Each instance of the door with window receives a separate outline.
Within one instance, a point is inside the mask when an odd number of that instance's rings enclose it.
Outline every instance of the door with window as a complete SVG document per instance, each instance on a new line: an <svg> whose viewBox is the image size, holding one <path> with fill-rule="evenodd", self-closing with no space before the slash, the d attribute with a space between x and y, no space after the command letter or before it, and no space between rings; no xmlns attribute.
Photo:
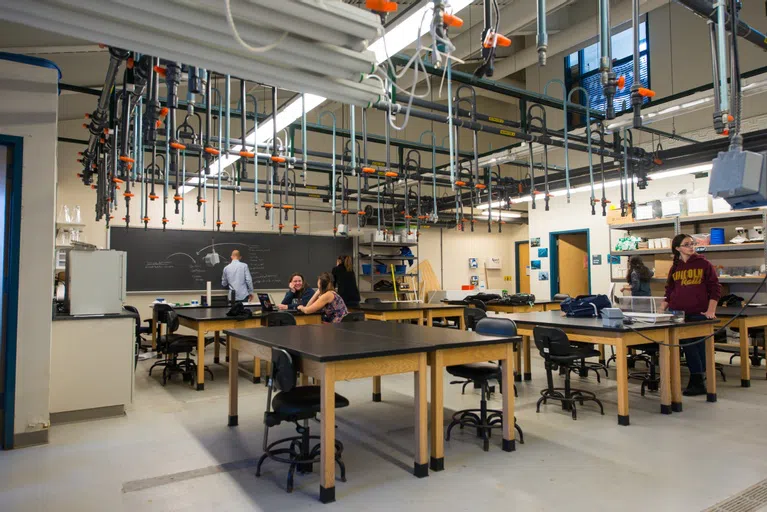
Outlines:
<svg viewBox="0 0 767 512"><path fill-rule="evenodd" d="M589 294L589 254L587 233L562 234L557 236L557 257L558 293L568 294L572 297Z"/></svg>
<svg viewBox="0 0 767 512"><path fill-rule="evenodd" d="M517 267L516 271L517 277L516 293L530 294L530 276L528 271L528 267L530 263L530 257L529 252L530 250L529 241L519 242L516 245L516 261Z"/></svg>

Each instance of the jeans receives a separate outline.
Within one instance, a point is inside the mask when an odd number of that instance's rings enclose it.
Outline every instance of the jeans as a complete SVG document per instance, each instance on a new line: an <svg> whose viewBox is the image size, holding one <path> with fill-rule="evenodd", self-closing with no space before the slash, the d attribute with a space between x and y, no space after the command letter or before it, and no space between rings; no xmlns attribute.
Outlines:
<svg viewBox="0 0 767 512"><path fill-rule="evenodd" d="M706 342L701 342L701 338L690 338L680 340L681 346L684 352L690 374L704 374L706 370ZM703 315L698 314L696 315L686 315L685 321L698 321L707 318ZM690 345L693 341L698 343Z"/></svg>

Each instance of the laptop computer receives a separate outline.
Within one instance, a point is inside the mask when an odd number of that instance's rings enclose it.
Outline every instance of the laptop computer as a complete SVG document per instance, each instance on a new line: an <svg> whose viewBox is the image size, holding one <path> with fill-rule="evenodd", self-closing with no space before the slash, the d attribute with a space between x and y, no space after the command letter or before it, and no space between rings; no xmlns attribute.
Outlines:
<svg viewBox="0 0 767 512"><path fill-rule="evenodd" d="M269 312L276 310L275 306L272 302L269 294L265 293L258 293L257 296L262 309L262 311Z"/></svg>

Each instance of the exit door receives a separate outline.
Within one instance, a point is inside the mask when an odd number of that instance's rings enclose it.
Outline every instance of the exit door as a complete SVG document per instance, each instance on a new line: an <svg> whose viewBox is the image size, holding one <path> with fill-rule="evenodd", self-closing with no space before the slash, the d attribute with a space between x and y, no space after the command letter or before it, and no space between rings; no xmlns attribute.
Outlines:
<svg viewBox="0 0 767 512"><path fill-rule="evenodd" d="M551 285L553 295L558 293L567 294L573 297L580 295L586 295L590 293L590 265L589 236L588 231L578 231L576 232L552 233L552 269L555 270Z"/></svg>

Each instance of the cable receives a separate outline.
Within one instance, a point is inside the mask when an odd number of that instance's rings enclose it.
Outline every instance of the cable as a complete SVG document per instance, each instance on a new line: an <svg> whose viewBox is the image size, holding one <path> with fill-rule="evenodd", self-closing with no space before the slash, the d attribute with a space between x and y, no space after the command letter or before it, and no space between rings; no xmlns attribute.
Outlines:
<svg viewBox="0 0 767 512"><path fill-rule="evenodd" d="M274 49L282 43L288 35L287 31L284 32L279 39L265 46L259 47L255 47L250 45L242 39L235 25L231 10L230 1L232 0L224 0L225 13L228 24L232 32L233 37L239 44L252 53L264 53Z"/></svg>
<svg viewBox="0 0 767 512"><path fill-rule="evenodd" d="M668 344L652 339L629 325L627 325L631 331L648 340L661 346L675 347L686 346L690 346L705 342L708 339L723 331L738 318L739 318L754 299L759 291L767 282L767 274L759 284L752 295L743 305L736 315L735 315L722 326L711 334L705 337L683 345L677 344ZM747 333L740 332L741 336L747 336Z"/></svg>

